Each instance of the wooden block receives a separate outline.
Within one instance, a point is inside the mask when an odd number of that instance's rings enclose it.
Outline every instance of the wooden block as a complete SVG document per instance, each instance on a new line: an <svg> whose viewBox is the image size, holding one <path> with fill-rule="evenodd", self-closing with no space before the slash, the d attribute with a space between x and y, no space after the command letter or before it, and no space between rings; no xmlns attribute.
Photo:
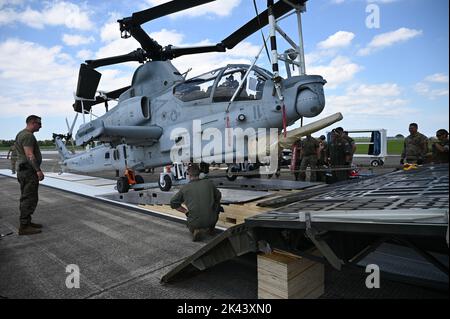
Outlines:
<svg viewBox="0 0 450 319"><path fill-rule="evenodd" d="M296 298L307 298L311 299L320 297L324 292L324 265L308 259L286 253L275 251L270 254L262 255L258 255L258 298L281 298L285 299Z"/></svg>

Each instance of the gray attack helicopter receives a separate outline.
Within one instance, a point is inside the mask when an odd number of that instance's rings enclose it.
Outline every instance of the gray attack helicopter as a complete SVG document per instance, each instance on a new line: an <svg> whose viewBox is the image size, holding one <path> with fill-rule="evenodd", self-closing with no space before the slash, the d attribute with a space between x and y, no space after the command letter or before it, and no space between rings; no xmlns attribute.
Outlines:
<svg viewBox="0 0 450 319"><path fill-rule="evenodd" d="M194 131L194 120L200 120L199 132L200 136L211 127L224 132L228 128L276 128L279 136L286 136L286 127L299 119L314 117L321 113L325 105L323 86L327 83L320 75L305 75L301 20L301 13L305 12L305 0L269 0L267 9L259 14L255 2L256 16L222 41L214 45L190 47L161 46L142 29L142 24L160 17L210 2L215 0L184 0L168 2L133 14L118 21L122 38L134 37L142 47L128 54L94 60L88 60L80 66L77 90L73 107L76 113L75 119L67 134L54 134L55 143L62 159L61 164L62 170L68 169L83 172L95 172L105 170L115 170L125 172L117 181L117 190L122 193L144 183L143 178L133 172L174 164L172 153L174 145L183 145L188 151L171 171L165 170L160 176L159 185L162 190L169 190L172 184L187 176L181 162L223 163L227 162L230 179L240 166L236 156L227 157L224 150L212 160L210 156L193 157L193 143L183 135L174 136L173 131L181 128L189 132ZM268 24L270 31L270 54L265 43L251 65L229 65L187 80L171 63L172 59L185 55L212 52L223 52L234 47L243 40ZM135 71L130 85L110 92L96 92L102 74L95 68L130 61L136 61L142 64ZM75 142L77 146L97 144L82 153L73 154L66 147L68 140L73 142L72 131L78 115L92 114L92 106L105 103L105 114L81 125L75 135ZM296 13L300 41L298 46L279 26L276 21ZM272 72L254 65L264 46L271 57ZM293 48L278 55L276 42L280 34ZM285 62L288 78L282 78L279 74L278 59ZM291 75L290 66L299 67L300 75L296 76ZM115 107L108 111L108 102L114 100L119 101ZM202 148L208 143L207 139L200 138ZM318 130L333 122L325 122Z"/></svg>

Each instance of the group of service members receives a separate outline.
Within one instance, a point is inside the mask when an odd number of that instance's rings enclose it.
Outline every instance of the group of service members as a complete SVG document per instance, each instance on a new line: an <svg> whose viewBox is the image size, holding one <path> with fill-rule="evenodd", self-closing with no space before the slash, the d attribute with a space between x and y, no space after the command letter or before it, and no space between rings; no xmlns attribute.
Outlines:
<svg viewBox="0 0 450 319"><path fill-rule="evenodd" d="M317 140L310 135L295 142L292 147L292 153L291 170L294 174L295 180L305 181L306 177L306 169L310 166L310 182L320 181L330 183L338 182L348 179L351 166L356 148L355 142L342 127L337 127L331 131L329 144L323 134ZM409 164L415 164L420 165L431 162L436 163L449 163L449 146L448 131L444 129L439 129L436 133L437 140L433 141L431 148L431 152L429 152L429 141L426 136L418 132L418 125L412 122L409 126L410 135L405 138L400 162L402 165Z"/></svg>

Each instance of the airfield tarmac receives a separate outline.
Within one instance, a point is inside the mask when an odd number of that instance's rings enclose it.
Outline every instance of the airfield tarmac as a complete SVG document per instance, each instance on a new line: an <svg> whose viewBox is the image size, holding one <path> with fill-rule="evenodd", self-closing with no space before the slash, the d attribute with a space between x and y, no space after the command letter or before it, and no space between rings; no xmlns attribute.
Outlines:
<svg viewBox="0 0 450 319"><path fill-rule="evenodd" d="M45 224L42 234L31 236L17 236L19 186L16 180L0 175L0 194L4 200L0 203L0 234L14 233L0 239L0 296L7 298L166 298L180 299L201 298L238 299L257 298L256 254L249 254L218 265L205 271L192 274L174 283L163 285L158 282L162 276L185 258L203 246L210 238L194 243L185 225L72 194L44 186L39 189L40 201L33 220ZM366 276L363 270L346 269L340 272L326 267L324 298L448 298L448 293L413 286L384 279L380 289L367 289L364 284ZM70 264L79 265L81 276L80 289L68 289L65 284L67 275L65 267ZM57 154L44 154L43 171L57 171ZM114 172L94 174L95 176L114 179ZM9 161L0 157L0 168L9 168ZM158 174L145 174L146 181L155 181ZM291 178L290 173L284 178Z"/></svg>

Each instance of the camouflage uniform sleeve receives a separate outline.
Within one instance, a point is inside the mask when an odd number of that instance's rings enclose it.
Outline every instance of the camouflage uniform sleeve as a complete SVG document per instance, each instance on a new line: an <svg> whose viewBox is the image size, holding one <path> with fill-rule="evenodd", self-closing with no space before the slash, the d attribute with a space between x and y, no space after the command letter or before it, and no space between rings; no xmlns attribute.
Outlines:
<svg viewBox="0 0 450 319"><path fill-rule="evenodd" d="M184 198L182 190L180 190L172 197L170 201L170 205L172 209L176 209L180 207L182 206L180 205L184 202Z"/></svg>
<svg viewBox="0 0 450 319"><path fill-rule="evenodd" d="M428 138L426 136L422 135L422 141L423 153L423 157L425 157L429 150L428 145Z"/></svg>
<svg viewBox="0 0 450 319"><path fill-rule="evenodd" d="M33 135L31 134L27 134L22 137L21 142L22 146L27 147L34 147L35 143L35 139Z"/></svg>
<svg viewBox="0 0 450 319"><path fill-rule="evenodd" d="M352 149L351 145L347 140L344 144L344 151L346 155L348 155L352 153Z"/></svg>

